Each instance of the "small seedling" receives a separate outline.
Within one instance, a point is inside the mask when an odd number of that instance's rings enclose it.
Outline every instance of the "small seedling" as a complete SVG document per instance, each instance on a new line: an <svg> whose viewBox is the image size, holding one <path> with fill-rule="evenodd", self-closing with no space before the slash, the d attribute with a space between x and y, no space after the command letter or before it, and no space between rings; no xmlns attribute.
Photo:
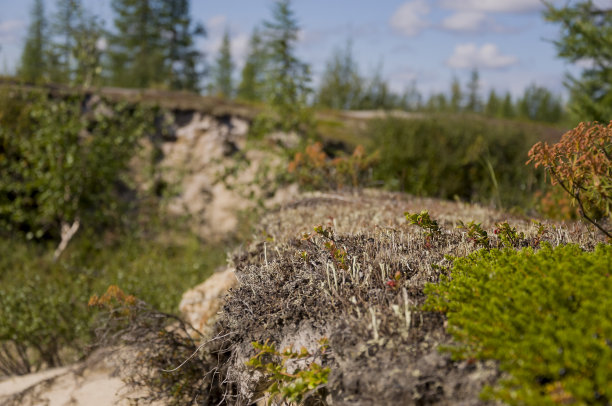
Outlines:
<svg viewBox="0 0 612 406"><path fill-rule="evenodd" d="M303 346L299 351L295 351L290 347L277 351L275 344L269 344L268 340L264 343L253 342L252 346L259 352L245 363L250 367L266 374L271 383L266 392L269 396L268 405L281 401L300 403L310 396L318 396L321 401L324 397L324 388L327 384L330 368L322 366L313 361L317 357L324 356L329 347L327 338L322 338L319 342L319 348L312 354ZM286 365L292 361L312 359L306 368L297 368L290 373ZM261 361L264 357L271 362Z"/></svg>
<svg viewBox="0 0 612 406"><path fill-rule="evenodd" d="M496 229L495 227L494 233L499 237L501 241L501 245L505 247L512 248L512 247L516 248L520 246L522 241L526 238L523 232L517 232L516 227L512 227L506 222L502 223L498 223Z"/></svg>
<svg viewBox="0 0 612 406"><path fill-rule="evenodd" d="M410 224L417 225L425 231L425 235L428 241L434 237L442 235L442 231L437 222L437 221L431 218L427 210L424 210L419 213L413 213L405 212L404 214L407 220Z"/></svg>
<svg viewBox="0 0 612 406"><path fill-rule="evenodd" d="M475 246L480 246L489 250L490 244L488 233L482 228L480 223L475 223L473 220L466 224L460 220L457 228L466 230L468 238Z"/></svg>

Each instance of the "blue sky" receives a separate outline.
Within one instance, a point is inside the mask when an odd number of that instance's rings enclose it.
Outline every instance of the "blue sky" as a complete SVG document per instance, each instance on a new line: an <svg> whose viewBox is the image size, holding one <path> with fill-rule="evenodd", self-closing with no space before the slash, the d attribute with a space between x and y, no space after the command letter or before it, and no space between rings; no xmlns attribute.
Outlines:
<svg viewBox="0 0 612 406"><path fill-rule="evenodd" d="M479 68L483 96L492 88L518 95L531 83L545 86L557 93L564 94L562 82L565 72L579 73L579 67L570 65L557 58L554 46L551 42L558 36L558 27L545 22L542 16L543 3L539 0L293 0L293 6L301 27L298 55L311 64L315 83L334 49L345 45L348 39L352 40L354 53L362 73L371 74L381 65L383 74L394 90L401 91L414 80L418 89L426 95L432 92L446 92L454 75L465 84L473 67ZM229 29L232 37L232 52L239 69L242 65L247 52L248 40L253 28L269 17L273 0L192 0L192 14L194 19L203 22L208 31L208 37L197 44L207 53L209 62L213 60L225 29ZM13 70L19 58L27 27L32 1L0 0L0 71ZM110 0L84 0L88 10L106 20L106 27L112 26ZM47 13L53 13L54 0L45 0ZM596 0L597 5L612 7L612 0Z"/></svg>

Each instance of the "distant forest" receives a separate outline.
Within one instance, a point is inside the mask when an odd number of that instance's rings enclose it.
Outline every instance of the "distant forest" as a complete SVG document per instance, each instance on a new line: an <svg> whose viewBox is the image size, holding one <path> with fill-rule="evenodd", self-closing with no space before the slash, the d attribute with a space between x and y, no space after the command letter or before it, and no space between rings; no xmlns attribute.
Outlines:
<svg viewBox="0 0 612 406"><path fill-rule="evenodd" d="M277 1L269 21L263 21L252 33L249 44L249 52L241 72L237 72L231 51L231 34L227 29L217 55L205 55L196 45L196 39L206 37L206 28L190 14L190 0L112 0L113 22L108 30L98 17L87 12L80 0L57 0L55 14L46 15L43 0L34 0L31 11L30 24L17 74L23 80L30 83L61 83L85 87L110 86L191 91L226 98L275 104L289 93L288 102L300 102L310 106L337 109L395 109L432 112L471 112L499 118L517 118L553 123L567 122L569 109L560 96L543 87L533 84L526 88L521 97L513 98L509 92L501 93L492 88L484 98L478 70L474 69L468 82L463 84L455 77L450 83L448 92L431 94L425 99L414 82L401 93L393 92L379 69L369 75L362 74L353 55L351 41L335 49L329 58L317 88L312 88L310 66L295 55L299 24L289 0ZM579 17L562 14L564 10L550 7L545 15L548 20L563 23Z"/></svg>

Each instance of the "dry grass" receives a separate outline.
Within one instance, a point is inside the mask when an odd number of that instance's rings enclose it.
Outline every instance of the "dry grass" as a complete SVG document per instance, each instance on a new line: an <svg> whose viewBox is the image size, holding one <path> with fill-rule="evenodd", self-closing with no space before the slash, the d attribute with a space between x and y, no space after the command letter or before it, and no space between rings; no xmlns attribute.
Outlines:
<svg viewBox="0 0 612 406"><path fill-rule="evenodd" d="M478 395L483 385L494 381L499 375L494 365L475 362L454 362L435 348L439 345L451 342L444 329L444 319L439 315L418 310L424 299L423 287L426 282L436 282L449 264L446 255L463 256L477 249L455 225L459 220L480 222L491 235L495 223L505 221L525 232L527 244L535 244L535 228L529 220L477 206L374 191L365 191L354 194L310 194L264 217L257 231L257 238L233 258L241 285L229 296L219 328L223 334L232 333L224 348L231 353L227 370L227 381L233 384L229 403L246 404L259 396L265 385L262 377L247 370L243 363L254 354L250 342L270 339L281 347L291 345L315 349L317 339L326 335L330 340L332 353L330 364L332 371L328 385L334 404L429 404L450 403L479 404ZM553 245L574 242L590 250L601 238L582 224L565 225L546 223L550 231L544 239ZM408 225L403 215L404 211L416 212L427 209L444 230L440 237L428 241L417 227ZM330 241L319 233L308 239L302 237L320 224L332 230L336 248L346 251L345 266L333 259L325 243Z"/></svg>

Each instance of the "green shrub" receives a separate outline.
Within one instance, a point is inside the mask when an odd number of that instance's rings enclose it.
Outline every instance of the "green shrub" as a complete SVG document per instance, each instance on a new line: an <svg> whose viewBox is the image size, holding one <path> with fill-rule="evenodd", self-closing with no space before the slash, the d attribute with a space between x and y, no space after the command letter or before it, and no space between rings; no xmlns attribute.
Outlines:
<svg viewBox="0 0 612 406"><path fill-rule="evenodd" d="M443 276L440 284L428 284L425 290L428 296L424 309L446 313L450 332L459 343L450 349L456 357L497 360L500 368L509 374L496 388L490 388L484 393L512 405L587 404L609 405L612 400L612 297L612 245L600 245L592 252L586 252L576 245L557 246L544 245L537 253L529 248L517 252L511 249L499 250L480 250L467 257L455 259L449 278Z"/></svg>
<svg viewBox="0 0 612 406"><path fill-rule="evenodd" d="M492 121L473 116L447 116L416 119L387 118L371 121L367 130L371 138L373 147L380 149L380 164L374 169L374 177L391 189L402 190L413 194L452 199L457 198L467 201L491 202L508 207L525 204L542 183L542 176L537 177L535 171L525 166L524 162L530 147L536 140L526 129L513 123L500 121Z"/></svg>
<svg viewBox="0 0 612 406"><path fill-rule="evenodd" d="M126 237L116 241L111 245L100 243L98 237L84 235L77 238L66 251L61 261L53 262L53 247L7 239L0 244L0 343L5 345L4 350L0 346L0 371L7 373L26 373L44 366L56 366L75 359L85 352L92 339L91 330L94 312L87 308L88 299L95 293L104 292L109 285L120 285L124 290L164 312L175 313L181 296L184 291L205 279L215 267L223 263L225 256L224 249L217 247L203 247L195 237L185 238L179 243L166 243Z"/></svg>
<svg viewBox="0 0 612 406"><path fill-rule="evenodd" d="M153 129L155 110L135 107L124 103L108 104L94 97L90 101L85 95L54 98L45 93L3 90L0 94L0 200L0 230L9 234L20 233L31 239L51 238L59 240L62 226L78 222L86 227L98 230L121 224L131 216L124 216L134 205L126 175L130 161L135 156L140 138Z"/></svg>

